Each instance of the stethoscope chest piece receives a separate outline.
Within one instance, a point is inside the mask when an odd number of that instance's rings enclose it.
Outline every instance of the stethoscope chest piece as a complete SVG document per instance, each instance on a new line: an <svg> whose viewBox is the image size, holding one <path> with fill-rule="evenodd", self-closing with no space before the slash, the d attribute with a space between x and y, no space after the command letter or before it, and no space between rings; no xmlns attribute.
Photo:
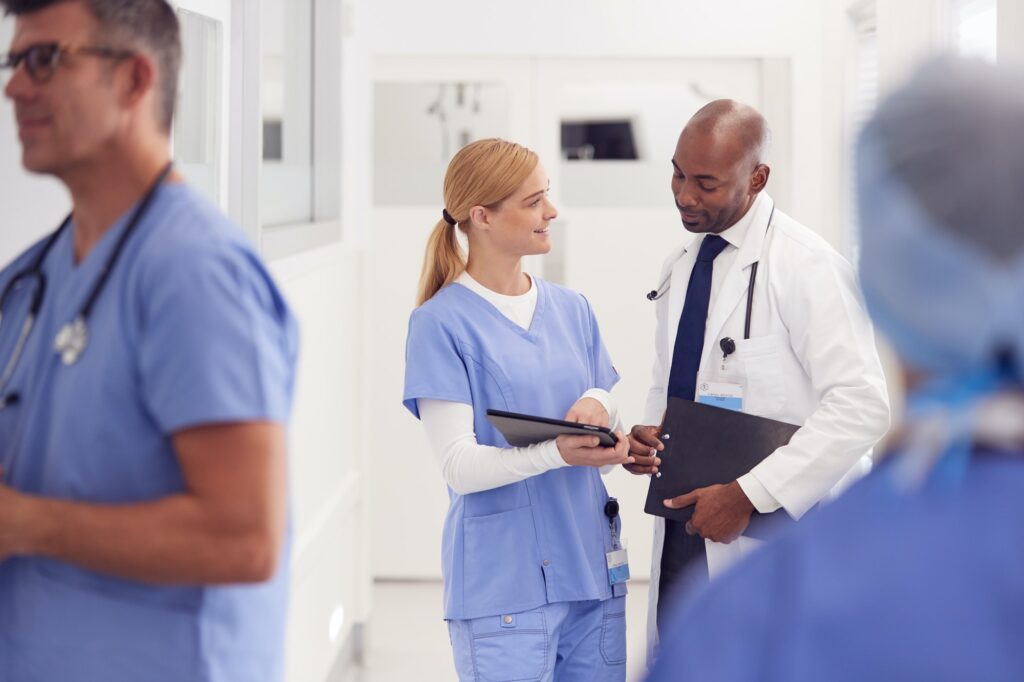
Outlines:
<svg viewBox="0 0 1024 682"><path fill-rule="evenodd" d="M54 350L61 357L62 363L66 366L75 365L87 346L89 339L88 329L85 320L82 316L78 316L71 322L64 325L59 331L54 340Z"/></svg>

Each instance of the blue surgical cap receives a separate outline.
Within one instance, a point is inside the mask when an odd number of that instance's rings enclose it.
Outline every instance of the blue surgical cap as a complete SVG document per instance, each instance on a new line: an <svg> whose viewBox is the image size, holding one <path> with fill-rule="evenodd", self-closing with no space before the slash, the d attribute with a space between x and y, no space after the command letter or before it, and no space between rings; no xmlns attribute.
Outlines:
<svg viewBox="0 0 1024 682"><path fill-rule="evenodd" d="M926 64L907 84L884 101L862 131L857 148L858 203L862 242L860 273L867 305L876 323L908 366L934 376L965 376L1002 367L1016 367L1015 381L1023 380L1019 370L1024 362L1024 74L979 62L946 58Z"/></svg>

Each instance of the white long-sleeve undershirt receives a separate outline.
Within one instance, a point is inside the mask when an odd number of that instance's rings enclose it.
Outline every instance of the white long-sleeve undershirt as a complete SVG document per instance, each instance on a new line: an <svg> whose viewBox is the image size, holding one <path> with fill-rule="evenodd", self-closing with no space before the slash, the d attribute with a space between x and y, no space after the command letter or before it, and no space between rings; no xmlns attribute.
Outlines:
<svg viewBox="0 0 1024 682"><path fill-rule="evenodd" d="M429 399L418 399L418 410L432 448L440 466L444 480L453 491L461 495L492 489L527 479L553 469L569 466L562 457L554 440L522 448L502 448L478 444L474 428L474 412L472 406L459 402ZM456 281L486 299L509 319L525 329L530 327L537 302L536 288L531 279L531 289L523 296L505 296L489 290L464 272ZM594 388L584 393L580 398L593 398L602 404L608 413L613 430L620 430L621 426L615 401L607 391ZM602 473L606 473L614 467L602 468Z"/></svg>
<svg viewBox="0 0 1024 682"><path fill-rule="evenodd" d="M418 411L446 484L456 493L466 494L488 490L520 481L568 465L562 457L554 440L519 448L502 448L478 444L474 428L474 412L471 405L457 402L431 399L418 399ZM614 401L609 393L600 389L592 389L580 396L597 400L605 406L614 430L621 429ZM601 468L603 474L614 467Z"/></svg>

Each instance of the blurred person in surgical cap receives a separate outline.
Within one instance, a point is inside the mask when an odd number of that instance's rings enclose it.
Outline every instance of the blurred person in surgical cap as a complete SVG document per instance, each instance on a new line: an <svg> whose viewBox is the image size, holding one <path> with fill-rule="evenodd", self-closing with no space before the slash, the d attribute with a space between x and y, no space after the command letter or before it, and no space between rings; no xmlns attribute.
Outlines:
<svg viewBox="0 0 1024 682"><path fill-rule="evenodd" d="M649 680L1024 680L1024 206L1024 74L986 64L945 58L928 64L880 106L861 134L857 154L862 251L861 278L869 311L900 357L907 385L906 416L889 453L875 472L834 503L813 513L681 606Z"/></svg>

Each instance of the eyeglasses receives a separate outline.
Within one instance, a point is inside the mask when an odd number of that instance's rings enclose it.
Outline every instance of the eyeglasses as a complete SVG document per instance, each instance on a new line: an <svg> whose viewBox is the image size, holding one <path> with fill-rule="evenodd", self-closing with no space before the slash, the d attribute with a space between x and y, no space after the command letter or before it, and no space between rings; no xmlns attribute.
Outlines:
<svg viewBox="0 0 1024 682"><path fill-rule="evenodd" d="M16 70L23 62L30 78L37 84L44 84L52 78L62 60L70 56L78 55L117 60L126 59L134 56L133 52L104 47L67 45L56 43L38 43L29 46L21 51L0 55L0 69L8 69Z"/></svg>

